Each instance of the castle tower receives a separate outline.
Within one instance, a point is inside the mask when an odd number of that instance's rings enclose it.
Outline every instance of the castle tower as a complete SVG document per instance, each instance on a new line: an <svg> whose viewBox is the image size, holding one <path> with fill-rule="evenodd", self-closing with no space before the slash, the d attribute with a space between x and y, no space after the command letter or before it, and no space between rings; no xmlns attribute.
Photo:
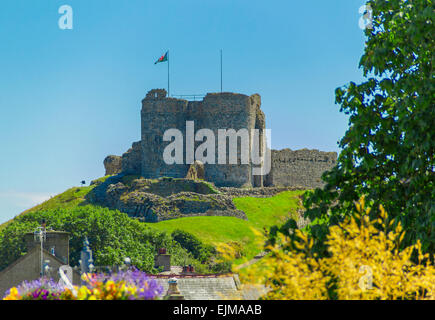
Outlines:
<svg viewBox="0 0 435 320"><path fill-rule="evenodd" d="M219 129L234 129L237 133L241 129L246 129L250 135L252 129L260 129L260 143L262 139L262 135L265 128L265 117L260 108L261 104L261 97L257 94L250 96L233 93L208 93L202 101L190 101L167 97L164 89L156 89L150 91L142 102L141 119L141 175L146 178L156 178L164 176L178 178L185 178L190 165L186 152L188 148L186 136L186 122L189 121L194 127L194 134L202 129L210 129L215 135L215 164L205 163L205 180L214 182L217 186L242 187L263 186L263 177L252 175L252 163L241 164L241 137L237 138L237 164L229 164L228 160L230 139L227 138L226 164L218 164L218 143ZM171 142L163 141L164 132L169 129L177 129L183 134L183 164L166 164L163 158L164 149ZM194 141L194 150L204 141ZM250 152L252 141L248 138Z"/></svg>

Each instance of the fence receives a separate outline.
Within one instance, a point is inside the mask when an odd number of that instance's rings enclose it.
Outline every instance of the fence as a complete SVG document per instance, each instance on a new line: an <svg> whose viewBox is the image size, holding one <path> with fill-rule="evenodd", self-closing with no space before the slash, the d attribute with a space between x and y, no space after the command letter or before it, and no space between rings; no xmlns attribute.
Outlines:
<svg viewBox="0 0 435 320"><path fill-rule="evenodd" d="M171 97L183 99L193 101L198 101L202 100L205 96L205 94L191 94L189 95L171 95Z"/></svg>

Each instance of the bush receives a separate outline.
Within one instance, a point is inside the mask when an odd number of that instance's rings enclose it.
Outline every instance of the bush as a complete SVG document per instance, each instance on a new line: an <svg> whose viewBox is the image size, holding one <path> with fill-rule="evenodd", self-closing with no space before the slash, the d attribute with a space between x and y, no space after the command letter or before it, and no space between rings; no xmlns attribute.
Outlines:
<svg viewBox="0 0 435 320"><path fill-rule="evenodd" d="M405 234L399 222L395 227L393 222L388 222L388 217L383 207L378 208L382 215L377 219L370 219L369 215L370 209L365 209L364 198L357 205L356 217L348 218L338 225L330 227L329 234L326 244L330 256L320 257L313 249L313 237L296 230L296 237L300 241L292 241L290 237L282 236L275 246L270 246L271 256L265 258L261 266L253 266L247 276L247 282L253 282L260 277L263 283L272 289L262 298L275 300L284 299L435 299L435 266L431 264L429 254L423 254L420 242L401 251L399 249ZM418 263L413 263L411 257L414 253L417 257Z"/></svg>
<svg viewBox="0 0 435 320"><path fill-rule="evenodd" d="M214 273L219 273L217 274L224 273L228 273L232 272L232 263L229 261L221 261L223 262L218 262L212 265L211 267L211 271Z"/></svg>
<svg viewBox="0 0 435 320"><path fill-rule="evenodd" d="M5 295L4 300L60 300L62 294L64 290L64 287L55 282L51 279L45 278L41 278L33 281L25 281L18 286L19 287L14 287L8 290Z"/></svg>
<svg viewBox="0 0 435 320"><path fill-rule="evenodd" d="M47 224L47 229L70 232L70 262L72 266L78 265L84 237L88 237L92 249L96 266L107 266L122 265L125 257L129 257L133 265L142 270L151 273L158 272L154 268L154 257L158 248L166 247L173 256L174 261L178 261L187 257L192 260L187 252L177 243L173 241L169 234L152 229L143 223L129 217L125 214L115 210L91 206L84 206L68 209L57 209L25 214L15 219L4 229L0 233L0 270L4 268L17 259L26 252L25 244L23 239L26 232L32 232L44 218Z"/></svg>
<svg viewBox="0 0 435 320"><path fill-rule="evenodd" d="M122 271L116 274L111 275L99 274L84 274L82 277L86 284L79 287L75 285L72 290L65 287L45 278L30 282L24 282L17 287L11 288L7 293L4 300L151 300L156 299L162 294L163 289L155 280L151 279L144 273L136 269L132 269L127 271Z"/></svg>
<svg viewBox="0 0 435 320"><path fill-rule="evenodd" d="M193 257L203 263L207 262L216 252L215 248L212 246L203 244L200 240L193 235L187 232L182 230L176 229L171 234L172 238L181 245L181 247L185 249L192 254Z"/></svg>
<svg viewBox="0 0 435 320"><path fill-rule="evenodd" d="M303 203L307 209L306 215L311 221L320 220L316 228L315 246L319 247L319 253L326 237L328 226L343 221L343 216L350 216L353 209L353 203L365 194L367 201L373 202L373 209L370 214L374 219L379 214L378 205L382 204L396 224L400 222L406 233L401 248L415 244L420 240L424 252L435 253L435 155L435 106L434 101L435 93L433 63L435 59L435 13L433 1L425 0L368 0L373 14L373 28L365 30L367 40L360 63L365 79L359 84L352 82L345 86L336 89L336 103L340 105L340 111L349 116L349 128L338 144L341 150L335 167L323 175L326 187L308 193Z"/></svg>

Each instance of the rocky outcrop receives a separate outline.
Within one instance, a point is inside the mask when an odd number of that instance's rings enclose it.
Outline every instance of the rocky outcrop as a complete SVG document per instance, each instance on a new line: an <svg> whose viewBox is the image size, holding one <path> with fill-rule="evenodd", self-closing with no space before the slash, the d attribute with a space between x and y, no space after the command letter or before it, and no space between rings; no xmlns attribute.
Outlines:
<svg viewBox="0 0 435 320"><path fill-rule="evenodd" d="M263 198L275 196L279 193L286 191L303 190L307 190L303 187L272 187L250 188L236 188L222 187L218 189L222 193L232 198L237 197L254 197Z"/></svg>
<svg viewBox="0 0 435 320"><path fill-rule="evenodd" d="M243 219L247 219L245 213L237 209L232 201L232 197L228 195L220 193L213 185L203 181L197 181L185 179L163 178L153 180L128 176L119 175L110 178L96 186L88 195L88 201L103 206L118 210L127 213L130 217L134 217L146 222L155 222L189 216L231 216Z"/></svg>
<svg viewBox="0 0 435 320"><path fill-rule="evenodd" d="M119 156L113 155L109 155L104 159L105 175L112 175L120 173L122 170L122 158Z"/></svg>

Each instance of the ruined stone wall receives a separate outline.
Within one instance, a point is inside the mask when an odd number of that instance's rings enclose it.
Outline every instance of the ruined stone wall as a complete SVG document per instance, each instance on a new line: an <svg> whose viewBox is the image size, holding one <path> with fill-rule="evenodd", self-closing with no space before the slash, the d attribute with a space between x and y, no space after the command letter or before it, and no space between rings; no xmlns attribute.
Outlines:
<svg viewBox="0 0 435 320"><path fill-rule="evenodd" d="M104 159L105 175L112 175L120 173L122 170L122 157L114 155L109 155Z"/></svg>
<svg viewBox="0 0 435 320"><path fill-rule="evenodd" d="M130 149L122 155L122 174L138 175L152 179L162 177L185 178L188 172L190 164L186 162L186 121L193 121L195 134L201 129L211 129L215 136L215 164L204 163L205 175L205 180L212 182L219 187L260 187L265 186L314 188L323 186L321 179L323 172L330 169L335 165L337 156L336 152L324 152L306 149L294 151L288 149L271 151L272 160L271 171L266 177L252 175L253 164L241 164L240 140L238 138L237 165L227 164L223 165L217 164L218 152L218 129L233 129L237 131L241 129L260 129L262 135L265 127L265 116L261 109L261 97L257 94L249 96L235 93L208 93L202 101L190 101L173 98L168 98L164 89L155 89L148 92L146 96L142 101L141 118L141 140L134 143ZM163 159L163 152L170 142L163 141L164 132L172 127L180 130L183 136L183 164L166 164ZM194 150L205 141L194 142ZM227 139L227 157L228 153L229 138Z"/></svg>
<svg viewBox="0 0 435 320"><path fill-rule="evenodd" d="M321 175L326 171L332 168L336 164L337 156L337 152L324 152L317 150L311 150L305 149L293 151L289 149L285 149L281 150L272 150L272 168L270 173L266 179L266 185L297 187L303 187L308 189L321 187L325 184L321 179Z"/></svg>
<svg viewBox="0 0 435 320"><path fill-rule="evenodd" d="M204 128L212 130L215 135L215 159L217 163L218 151L218 129L245 129L250 130L257 127L264 130L264 114L260 111L261 100L259 95L247 96L242 94L228 93L207 94L203 101L190 101L172 98L164 98L156 94L149 94L142 102L142 175L146 178L156 178L164 176L182 178L186 176L189 166L186 162L186 121L194 121L194 132ZM214 182L217 186L240 187L247 186L262 185L261 181L253 181L251 164L240 164L240 149L239 145L237 157L239 164L233 165L205 164L205 180ZM163 160L163 152L169 142L163 142L163 135L165 131L172 128L176 128L182 132L184 140L184 164L177 164L167 165ZM199 145L203 142L195 142L195 149ZM227 150L229 144L227 139Z"/></svg>
<svg viewBox="0 0 435 320"><path fill-rule="evenodd" d="M185 138L185 116L188 112L188 101L171 98L159 98L147 97L142 101L141 120L141 134L142 156L142 176L146 178L156 178L164 176L178 178L182 178L187 174L188 164L177 164L169 165L164 162L163 157L164 149L170 143L163 141L164 132L169 129L174 128L178 128L183 134Z"/></svg>
<svg viewBox="0 0 435 320"><path fill-rule="evenodd" d="M141 141L138 141L133 143L131 148L126 152L122 155L122 159L121 163L122 167L121 172L125 174L132 175L141 175L142 155L142 145Z"/></svg>

